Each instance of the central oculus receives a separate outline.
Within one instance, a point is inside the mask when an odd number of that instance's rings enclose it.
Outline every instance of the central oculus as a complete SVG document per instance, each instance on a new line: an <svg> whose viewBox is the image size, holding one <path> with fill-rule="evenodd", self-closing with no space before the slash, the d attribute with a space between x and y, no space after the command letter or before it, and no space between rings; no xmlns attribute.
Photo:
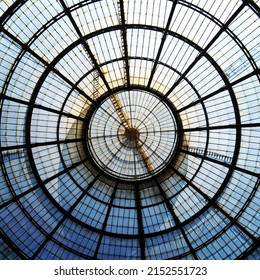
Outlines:
<svg viewBox="0 0 260 280"><path fill-rule="evenodd" d="M99 104L91 116L87 131L86 139L88 150L94 162L102 171L111 176L124 180L139 180L148 178L153 176L164 169L171 160L175 150L178 135L177 132L177 125L173 108L167 103L162 100L161 96L147 91L135 89L137 90L129 90L121 91L109 96Z"/></svg>

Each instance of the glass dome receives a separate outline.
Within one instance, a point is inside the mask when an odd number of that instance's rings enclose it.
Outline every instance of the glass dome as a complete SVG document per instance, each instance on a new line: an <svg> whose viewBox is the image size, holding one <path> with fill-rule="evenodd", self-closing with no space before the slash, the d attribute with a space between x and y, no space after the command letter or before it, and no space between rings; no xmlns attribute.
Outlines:
<svg viewBox="0 0 260 280"><path fill-rule="evenodd" d="M180 0L21 0L13 1L3 0L0 9L0 57L1 61L0 92L0 259L242 259L259 259L260 207L259 188L260 168L260 0L211 1L195 0L190 1Z"/></svg>

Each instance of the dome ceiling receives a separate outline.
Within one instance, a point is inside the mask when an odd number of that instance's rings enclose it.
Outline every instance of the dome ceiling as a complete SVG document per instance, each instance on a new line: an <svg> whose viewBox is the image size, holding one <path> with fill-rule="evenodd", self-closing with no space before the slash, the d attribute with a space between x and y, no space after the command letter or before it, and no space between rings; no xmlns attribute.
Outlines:
<svg viewBox="0 0 260 280"><path fill-rule="evenodd" d="M0 258L5 259L260 259L259 238L260 118L260 1L144 0L103 0L97 1L61 0L17 1L1 1L0 16L0 59L1 63L0 98Z"/></svg>

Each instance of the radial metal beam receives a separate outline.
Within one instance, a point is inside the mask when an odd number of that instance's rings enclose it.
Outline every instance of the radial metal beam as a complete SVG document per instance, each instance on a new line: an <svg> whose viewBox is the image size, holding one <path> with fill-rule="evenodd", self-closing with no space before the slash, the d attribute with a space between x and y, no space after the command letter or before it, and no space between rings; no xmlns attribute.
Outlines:
<svg viewBox="0 0 260 280"><path fill-rule="evenodd" d="M187 132L204 131L224 130L227 129L236 129L237 127L237 125L235 124L226 125L212 126L206 127L208 126L203 127L199 127L183 128L178 131L179 132L183 133ZM258 122L256 123L243 123L241 124L241 128L249 128L260 127L260 123Z"/></svg>
<svg viewBox="0 0 260 280"><path fill-rule="evenodd" d="M173 15L178 2L178 0L174 0L172 6L167 22L166 26L164 30L160 45L155 59L154 62L150 77L147 86L147 88L149 88L151 87L151 83L155 73L162 51L163 48L167 37L171 22L172 22Z"/></svg>
<svg viewBox="0 0 260 280"><path fill-rule="evenodd" d="M255 242L258 244L259 244L259 240L253 235L244 227L238 222L237 218L232 217L231 215L224 210L222 205L212 198L210 197L206 194L198 187L191 181L189 180L182 174L177 170L172 167L171 169L184 181L192 188L204 198L207 202L209 207L211 206L212 207L223 214L225 217L229 219L229 221L242 231L244 233L248 236ZM257 186L256 185L255 190L259 187Z"/></svg>
<svg viewBox="0 0 260 280"><path fill-rule="evenodd" d="M0 237L8 246L10 251L11 249L20 259L24 260L28 259L27 255L17 246L16 246L15 242L14 242L3 232L1 228L0 229Z"/></svg>
<svg viewBox="0 0 260 280"><path fill-rule="evenodd" d="M96 259L97 259L98 254L101 244L102 240L104 236L104 232L107 226L108 220L110 216L111 211L115 197L118 187L119 182L117 180L115 186L113 189L113 191L111 195L109 203L107 212L103 223L100 235L98 240L97 245L93 258Z"/></svg>
<svg viewBox="0 0 260 280"><path fill-rule="evenodd" d="M170 200L166 193L162 188L160 184L156 178L155 177L155 182L159 190L165 204L166 204L167 208L171 215L175 223L182 234L184 238L184 239L187 244L189 248L191 253L196 261L198 258L196 252L186 234L182 225L181 224L179 219L174 210L174 208L170 201Z"/></svg>
<svg viewBox="0 0 260 280"><path fill-rule="evenodd" d="M143 219L142 210L141 200L139 186L138 188L138 184L136 181L134 188L135 186L135 191L134 189L135 195L136 208L137 214L138 228L138 232L140 248L141 258L142 260L146 259L146 255L144 231Z"/></svg>
<svg viewBox="0 0 260 280"><path fill-rule="evenodd" d="M10 199L4 202L0 205L0 210L5 208L9 205L13 203L18 201L19 200L23 197L36 190L41 186L38 185L34 185L36 186L31 187L27 190L21 193L14 196Z"/></svg>
<svg viewBox="0 0 260 280"><path fill-rule="evenodd" d="M178 110L176 111L179 113L180 113L192 107L213 97L222 92L227 90L231 87L232 88L236 85L256 75L260 75L260 69L255 69L255 70L248 74L232 82L228 85L226 85L215 91L209 94L204 96L197 100L189 104Z"/></svg>
<svg viewBox="0 0 260 280"><path fill-rule="evenodd" d="M13 191L12 190L13 196L14 197L0 205L0 209L4 208L10 204L16 201L17 201L24 196L34 191L39 188L42 188L43 186L44 185L59 177L80 165L89 159L84 159L80 161L76 163L75 163L61 171L56 174L37 184L26 191L18 195ZM49 197L48 194L47 197Z"/></svg>
<svg viewBox="0 0 260 280"><path fill-rule="evenodd" d="M210 48L227 28L244 8L246 4L244 3L243 2L240 6L232 15L227 21L220 29L217 33L211 40L207 45L199 54L194 60L181 75L173 85L168 91L165 95L167 98L187 75L198 62L207 52Z"/></svg>
<svg viewBox="0 0 260 280"><path fill-rule="evenodd" d="M53 229L46 237L45 239L37 249L34 253L32 257L29 259L35 259L40 252L42 251L45 246L53 237L53 236L65 221L71 214L73 211L83 198L93 186L97 180L99 176L96 176L93 180L88 186L81 194L76 200L66 213L65 213L61 219Z"/></svg>
<svg viewBox="0 0 260 280"><path fill-rule="evenodd" d="M100 67L100 66L97 61L94 54L93 53L90 48L78 26L71 13L70 9L69 9L64 1L65 0L59 0L65 13L68 17L74 28L77 34L80 39L82 46L83 44L84 49L89 57L95 68L98 72L105 85L110 93L111 93L111 89Z"/></svg>
<svg viewBox="0 0 260 280"><path fill-rule="evenodd" d="M55 67L55 63L50 63L45 59L43 58L29 47L28 45L24 43L17 37L12 34L7 30L0 26L0 31L2 32L11 39L17 44L25 51L23 52L27 52L35 58L41 63L46 66L46 68L50 70L58 76L69 85L74 89L76 90L84 97L89 101L94 104L95 104L95 101L86 94L82 89L75 85L75 83L65 76L58 70Z"/></svg>
<svg viewBox="0 0 260 280"><path fill-rule="evenodd" d="M253 68L253 69L257 69L258 67L256 62L255 62L251 53L246 47L244 43L238 37L233 31L228 28L227 27L226 32L236 43L241 49L245 56L248 60ZM192 4L190 1L182 0L179 2L183 5L184 5L190 9L194 9L193 10L198 12L206 18L213 22L220 27L224 24L215 16L206 11L199 7L195 5L197 4ZM244 1L246 5L250 5L247 3L255 1L253 0L242 0ZM260 77L258 77L259 83L260 81ZM259 11L260 8L258 8L258 11ZM253 4L257 5L254 3L253 3ZM255 11L256 13L257 13L257 11ZM260 12L258 12L259 13L260 16Z"/></svg>
<svg viewBox="0 0 260 280"><path fill-rule="evenodd" d="M35 104L34 103L34 108L40 109L41 110L46 111L59 115L65 116L69 118L72 118L76 120L83 121L84 123L85 119L80 117L80 116L73 115L73 114L62 111L60 111L56 109L44 106L45 105ZM5 95L0 93L0 100L6 100L10 101L27 106L29 106L32 104L28 101L16 98L11 96Z"/></svg>
<svg viewBox="0 0 260 280"><path fill-rule="evenodd" d="M43 233L45 233L45 232L37 223L37 222L32 219L28 211L27 210L19 200L20 198L29 193L39 188L42 188L43 192L44 190L48 199L49 198L58 208L61 212L66 214L67 213L59 204L55 203L55 199L51 197L47 190L43 187L44 185L45 184L65 173L79 165L85 162L88 159L86 159L81 160L81 161L71 165L71 166L56 174L51 177L48 178L43 182L38 183L37 185L33 187L28 190L30 192L25 191L25 192L17 196L11 185L9 183L10 192L12 193L13 197L12 199L5 203L4 204L5 207L11 203L16 202L21 210L24 214L32 223L37 229ZM30 258L27 255L26 258Z"/></svg>
<svg viewBox="0 0 260 280"><path fill-rule="evenodd" d="M219 152L214 151L216 150L210 150L207 148L201 148L194 146L183 146L183 150L192 152L202 155L206 160L206 157L212 158L220 161L221 162L228 162L228 163L232 162L232 157L225 155L224 155Z"/></svg>
<svg viewBox="0 0 260 280"><path fill-rule="evenodd" d="M43 147L43 146L58 145L66 144L71 143L76 143L81 142L85 140L85 138L77 138L73 139L69 139L57 140L42 142L36 142L31 144L30 148ZM25 145L19 145L15 146L15 145L3 147L0 147L0 151L2 152L7 151L18 150L27 148L27 145L23 144ZM3 156L3 153L2 154Z"/></svg>
<svg viewBox="0 0 260 280"><path fill-rule="evenodd" d="M254 177L258 177L259 175L258 173L251 171L235 165L234 162L235 161L230 162L220 161L216 159L206 156L206 154L202 155L203 154L201 154L180 148L179 151L183 153L191 155L195 157L202 158L200 159L206 160L210 162L217 163L215 164L221 165L233 170L233 169L240 172L250 175ZM205 150L205 154L206 153L206 148Z"/></svg>
<svg viewBox="0 0 260 280"><path fill-rule="evenodd" d="M126 75L127 87L130 88L130 81L129 62L128 48L127 37L127 31L125 21L126 23L124 7L124 2L123 0L119 0L119 6L121 22L120 23L122 27L121 29L121 33L123 44L125 68Z"/></svg>

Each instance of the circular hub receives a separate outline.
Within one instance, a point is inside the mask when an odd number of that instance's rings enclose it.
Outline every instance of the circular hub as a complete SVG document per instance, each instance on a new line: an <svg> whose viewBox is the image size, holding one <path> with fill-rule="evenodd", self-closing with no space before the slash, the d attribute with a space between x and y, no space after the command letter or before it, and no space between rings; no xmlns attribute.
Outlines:
<svg viewBox="0 0 260 280"><path fill-rule="evenodd" d="M92 114L87 134L87 145L92 158L99 168L111 176L125 180L140 179L144 179L153 176L165 168L173 156L178 137L176 120L173 113L173 109L156 95L142 90L132 90L130 91L122 91L106 98Z"/></svg>
<svg viewBox="0 0 260 280"><path fill-rule="evenodd" d="M126 128L125 131L125 136L127 140L132 141L138 141L139 137L139 133L138 129L134 128L133 128L129 127L131 128Z"/></svg>

